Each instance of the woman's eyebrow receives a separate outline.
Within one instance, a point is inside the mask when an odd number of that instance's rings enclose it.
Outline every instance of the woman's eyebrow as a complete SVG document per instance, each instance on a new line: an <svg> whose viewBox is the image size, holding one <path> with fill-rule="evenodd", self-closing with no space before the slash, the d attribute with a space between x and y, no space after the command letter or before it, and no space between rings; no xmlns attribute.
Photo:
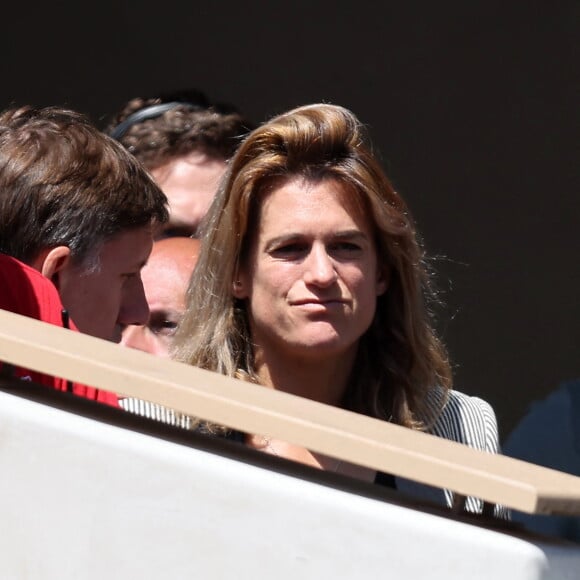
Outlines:
<svg viewBox="0 0 580 580"><path fill-rule="evenodd" d="M267 250L277 246L282 245L286 243L295 241L304 237L304 235L297 232L295 233L291 233L273 237L266 241L265 245L265 249Z"/></svg>
<svg viewBox="0 0 580 580"><path fill-rule="evenodd" d="M266 251L274 247L299 240L309 236L303 233L297 232L292 232L287 234L276 236L266 241L265 246ZM349 229L332 233L328 238L335 239L345 239L365 241L369 239L366 233L358 229Z"/></svg>
<svg viewBox="0 0 580 580"><path fill-rule="evenodd" d="M358 229L353 229L347 230L337 232L333 234L333 237L344 239L342 238L356 239L367 240L368 238L365 232Z"/></svg>

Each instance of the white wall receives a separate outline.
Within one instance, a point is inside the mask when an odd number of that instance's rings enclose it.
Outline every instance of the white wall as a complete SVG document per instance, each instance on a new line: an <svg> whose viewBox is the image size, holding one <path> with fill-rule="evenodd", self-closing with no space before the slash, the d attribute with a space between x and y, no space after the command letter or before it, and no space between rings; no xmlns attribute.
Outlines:
<svg viewBox="0 0 580 580"><path fill-rule="evenodd" d="M254 465L101 422L0 392L0 578L42 580L139 578L278 579L362 578L501 579L576 578L580 563L580 548L527 540L300 479Z"/></svg>

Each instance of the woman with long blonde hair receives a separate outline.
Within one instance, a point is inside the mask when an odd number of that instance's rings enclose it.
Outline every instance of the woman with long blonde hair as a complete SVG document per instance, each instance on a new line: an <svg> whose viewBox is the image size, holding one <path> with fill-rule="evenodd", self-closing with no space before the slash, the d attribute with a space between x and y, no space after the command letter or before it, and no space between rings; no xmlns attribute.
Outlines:
<svg viewBox="0 0 580 580"><path fill-rule="evenodd" d="M335 105L319 104L300 107L276 117L251 132L235 154L205 221L201 253L188 292L188 309L176 337L175 358L193 365L416 429L497 453L497 429L494 413L486 402L451 390L452 381L447 352L434 330L430 307L435 299L425 255L407 205L391 184L369 147L362 125L349 110ZM377 474L359 466L339 464L335 460L285 442L244 434L246 444L320 468L346 473L365 480L376 480ZM466 508L479 512L482 505L470 497ZM444 497L449 505L453 499L448 491Z"/></svg>

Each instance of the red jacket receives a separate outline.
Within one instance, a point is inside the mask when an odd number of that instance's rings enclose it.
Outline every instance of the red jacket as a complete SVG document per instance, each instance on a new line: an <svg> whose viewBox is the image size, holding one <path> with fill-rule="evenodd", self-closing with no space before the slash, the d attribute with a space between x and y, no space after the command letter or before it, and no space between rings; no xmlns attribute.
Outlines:
<svg viewBox="0 0 580 580"><path fill-rule="evenodd" d="M0 253L0 308L9 311L26 316L61 327L65 326L75 332L79 332L73 321L69 319L61 301L57 290L50 280L36 270L9 256ZM70 391L77 395L114 406L119 407L117 396L113 393L100 390L77 383L71 383L64 379L47 375L21 368L16 368L15 375L25 380L30 380L61 391Z"/></svg>

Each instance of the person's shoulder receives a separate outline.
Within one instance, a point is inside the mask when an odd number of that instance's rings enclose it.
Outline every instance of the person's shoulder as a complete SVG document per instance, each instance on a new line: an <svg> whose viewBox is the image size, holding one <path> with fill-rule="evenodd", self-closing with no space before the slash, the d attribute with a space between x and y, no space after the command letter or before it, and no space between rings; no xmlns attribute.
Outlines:
<svg viewBox="0 0 580 580"><path fill-rule="evenodd" d="M48 281L39 271L12 256L0 252L0 268L3 273L20 273L28 279L35 280L43 279Z"/></svg>
<svg viewBox="0 0 580 580"><path fill-rule="evenodd" d="M555 396L563 397L576 408L580 410L580 378L576 378L578 379L569 380L562 383L559 387L554 393Z"/></svg>
<svg viewBox="0 0 580 580"><path fill-rule="evenodd" d="M498 452L498 429L495 413L491 405L480 397L468 395L460 391L452 390L445 392L441 389L435 389L431 395L432 399L443 401L443 405L440 413L429 431L435 435L463 443L475 448Z"/></svg>
<svg viewBox="0 0 580 580"><path fill-rule="evenodd" d="M533 436L533 432L538 433L538 427L541 431L558 429L566 418L570 416L571 410L575 402L580 405L580 381L576 380L562 383L555 389L548 394L545 398L532 402L528 410L514 430L514 433L521 430L530 431L527 436ZM544 433L541 438L545 437Z"/></svg>
<svg viewBox="0 0 580 580"><path fill-rule="evenodd" d="M448 397L447 406L450 410L456 410L460 412L477 415L481 415L483 417L495 416L492 406L485 400L477 396L469 395L459 391L451 390Z"/></svg>
<svg viewBox="0 0 580 580"><path fill-rule="evenodd" d="M533 403L528 411L513 429L506 441L503 449L507 455L556 469L573 473L580 475L580 380L576 379L562 383L545 398Z"/></svg>
<svg viewBox="0 0 580 580"><path fill-rule="evenodd" d="M574 380L570 380L560 383L557 388L552 391L543 399L534 402L531 407L530 412L540 412L546 409L556 409L564 406L567 407L571 403L571 399L575 397L580 391L580 379L576 379Z"/></svg>
<svg viewBox="0 0 580 580"><path fill-rule="evenodd" d="M485 400L477 396L468 395L460 391L449 389L451 390L447 390L437 387L431 390L429 397L431 404L438 404L442 409L440 417L449 418L460 416L473 417L480 417L483 419L493 418L495 422L495 413L491 405Z"/></svg>
<svg viewBox="0 0 580 580"><path fill-rule="evenodd" d="M36 269L8 255L0 254L0 274L4 283L0 285L0 308L43 321L62 326L61 313L63 308L58 291L52 282Z"/></svg>
<svg viewBox="0 0 580 580"><path fill-rule="evenodd" d="M43 275L26 264L15 258L6 254L0 253L0 276L5 282L2 286L2 298L8 300L8 298L3 298L11 290L10 299L15 299L12 295L17 296L16 290L18 290L17 286L24 284L29 284L39 276Z"/></svg>

